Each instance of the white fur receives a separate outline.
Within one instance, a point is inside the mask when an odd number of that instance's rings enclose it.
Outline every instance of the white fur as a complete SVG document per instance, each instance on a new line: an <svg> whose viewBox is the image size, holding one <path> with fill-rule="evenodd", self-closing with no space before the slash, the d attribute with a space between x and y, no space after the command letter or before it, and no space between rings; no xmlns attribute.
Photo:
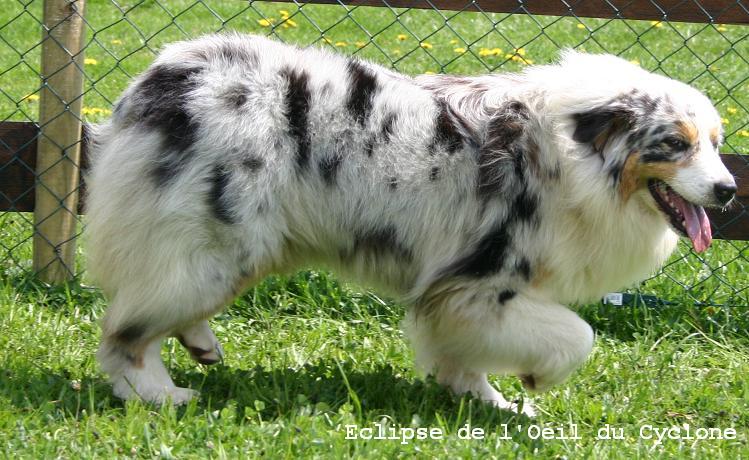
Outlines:
<svg viewBox="0 0 749 460"><path fill-rule="evenodd" d="M413 305L404 323L421 367L458 393L470 392L503 408L514 407L486 382L487 371L532 376L539 391L561 382L584 361L593 344L593 332L585 322L561 304L594 300L603 294L638 281L663 264L678 240L643 186L624 201L606 171L627 150L622 139L612 139L600 155L574 139L574 115L596 109L633 90L656 97L671 95L673 104L696 125L702 135L697 160L680 170L673 186L691 200L708 203L711 184L728 176L705 134L721 122L706 97L686 85L647 72L616 57L566 52L558 64L534 67L520 74L457 78L445 76L406 77L369 63L358 64L377 79L377 89L362 127L346 104L353 93L347 58L314 48L301 50L259 37L222 35L169 45L156 59L153 69L198 69L185 96L184 111L196 124L196 136L183 163L165 186L153 180L154 165L170 154L163 130L142 110L166 104L144 89L150 73L140 76L122 97L112 120L96 130L88 199L89 269L112 301L106 318L100 360L114 382L117 397L139 396L152 401L184 401L190 394L172 384L157 354L162 336L179 333L196 343L215 344L205 322L236 294L274 272L286 272L314 264L384 290ZM513 100L526 108L528 119L520 122L524 145L537 145L536 172L513 178L507 167L497 166L497 192L483 198L476 195L477 173L493 124ZM506 224L510 242L502 268L483 276L443 275L473 251L493 228ZM299 167L300 143L290 126L288 71L306 75L311 99L305 123L310 143L308 167ZM435 122L441 114L440 100L455 114L449 119L463 143L452 153ZM520 221L512 204L522 180L538 204L530 220ZM323 158L334 153L341 158L332 184L323 178ZM216 183L231 223L216 218ZM397 115L386 143L383 126L391 113ZM499 165L512 155L507 151L491 157ZM249 156L263 160L258 170L247 166ZM511 290L515 297L498 303L498 294ZM229 177L224 185L213 172L217 167ZM529 263L527 278L520 267ZM364 153L371 140L372 155Z"/></svg>

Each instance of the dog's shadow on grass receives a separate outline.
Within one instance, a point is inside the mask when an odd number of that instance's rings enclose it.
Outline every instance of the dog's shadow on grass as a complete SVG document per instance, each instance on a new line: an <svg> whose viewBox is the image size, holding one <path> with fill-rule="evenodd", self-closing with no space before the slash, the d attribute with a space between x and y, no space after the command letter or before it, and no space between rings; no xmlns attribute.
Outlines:
<svg viewBox="0 0 749 460"><path fill-rule="evenodd" d="M377 421L386 416L392 423L402 426L412 426L416 417L420 426L434 426L443 423L459 426L469 420L479 421L486 429L526 417L506 410L500 410L474 399L456 396L432 380L406 379L391 365L382 365L366 370L355 370L350 364L331 361L320 361L297 368L264 368L238 369L217 365L204 372L187 367L171 370L177 385L187 385L201 392L200 398L191 406L177 408L180 413L193 415L222 413L227 408L237 423L246 423L259 418L263 420L286 419L299 415L312 415L324 413L350 413L357 421ZM3 371L0 397L16 408L25 411L60 412L76 418L94 414L101 415L127 409L128 405L113 397L110 385L99 376L75 380L64 374L40 368L29 368L20 372Z"/></svg>
<svg viewBox="0 0 749 460"><path fill-rule="evenodd" d="M266 369L260 366L250 369L233 369L226 367L215 367L204 374L193 372L175 373L175 381L183 385L189 382L190 386L201 391L201 399L197 402L198 409L214 411L229 407L236 409L237 420L259 416L265 420L326 411L351 413L358 418L369 420L387 416L392 423L410 427L416 417L423 426L436 426L439 417L453 421L462 420L470 413L473 418L477 417L486 425L498 424L517 419L518 415L510 411L500 410L474 399L456 396L432 380L407 379L396 369L389 365L381 365L364 371L352 369L349 364L330 361L319 361L296 369L286 368Z"/></svg>

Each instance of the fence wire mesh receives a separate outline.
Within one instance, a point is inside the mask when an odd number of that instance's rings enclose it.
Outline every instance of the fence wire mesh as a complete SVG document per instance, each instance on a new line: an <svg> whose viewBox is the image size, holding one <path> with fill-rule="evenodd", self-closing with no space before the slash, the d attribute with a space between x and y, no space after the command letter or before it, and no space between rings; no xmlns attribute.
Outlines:
<svg viewBox="0 0 749 460"><path fill-rule="evenodd" d="M86 36L82 64L84 83L82 117L85 122L98 122L110 115L113 103L132 78L146 68L163 44L212 32L230 30L269 35L284 42L329 47L341 53L360 56L409 74L437 72L463 74L520 70L526 66L554 61L562 47L617 54L639 65L693 85L705 92L715 103L723 117L725 132L724 152L746 153L749 141L749 26L716 24L705 11L702 21L691 23L669 21L669 9L651 2L662 14L662 20L633 20L609 3L611 18L599 19L577 16L575 6L566 6L562 17L531 14L520 1L511 13L491 13L478 2L466 1L462 10L439 10L429 2L420 2L421 8L392 8L386 0L378 7L333 4L250 2L206 0L134 1L88 0L85 9ZM642 284L640 290L674 302L693 302L712 308L749 305L749 242L716 240L713 249L699 256L683 243L667 265L655 276ZM42 89L40 65L42 26L42 1L7 1L0 13L0 133L6 133L7 122L38 122L39 96ZM24 205L34 193L32 188L8 190L8 183L0 186L0 267L4 277L21 276L31 271L33 216ZM5 178L36 177L33 156L25 155L37 140L32 134L30 142L0 136L0 172ZM749 9L740 2L728 3L737 22L747 22ZM82 267L68 267L72 273L82 273ZM726 226L714 229L719 236ZM78 246L78 256L86 248ZM46 185L37 179L36 187Z"/></svg>

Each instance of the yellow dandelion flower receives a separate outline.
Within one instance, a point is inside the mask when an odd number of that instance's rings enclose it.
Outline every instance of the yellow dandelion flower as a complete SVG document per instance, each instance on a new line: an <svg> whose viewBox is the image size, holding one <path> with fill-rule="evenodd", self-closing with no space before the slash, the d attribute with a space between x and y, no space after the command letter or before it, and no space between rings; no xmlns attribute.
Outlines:
<svg viewBox="0 0 749 460"><path fill-rule="evenodd" d="M628 61L632 64L639 66L641 65L639 61L635 59Z"/></svg>
<svg viewBox="0 0 749 460"><path fill-rule="evenodd" d="M479 56L480 56L484 57L489 56L492 54L492 50L483 47L479 49Z"/></svg>
<svg viewBox="0 0 749 460"><path fill-rule="evenodd" d="M122 44L122 41L118 39L112 39L110 42L111 44L118 45Z"/></svg>
<svg viewBox="0 0 749 460"><path fill-rule="evenodd" d="M660 28L663 27L663 23L660 21L650 21L650 25L656 27L656 28Z"/></svg>
<svg viewBox="0 0 749 460"><path fill-rule="evenodd" d="M334 46L337 47L344 47L348 46L348 43L344 41L337 41L339 42L335 42Z"/></svg>
<svg viewBox="0 0 749 460"><path fill-rule="evenodd" d="M393 50L392 48L392 53L395 55L401 55L402 53L400 49L394 48Z"/></svg>
<svg viewBox="0 0 749 460"><path fill-rule="evenodd" d="M456 39L451 39L450 42L451 45L455 45L459 43L460 42Z"/></svg>
<svg viewBox="0 0 749 460"><path fill-rule="evenodd" d="M529 59L524 59L524 63L528 65L532 65L534 62L533 60Z"/></svg>
<svg viewBox="0 0 749 460"><path fill-rule="evenodd" d="M502 54L502 50L499 48L493 48L490 50L490 54L494 56L499 56Z"/></svg>
<svg viewBox="0 0 749 460"><path fill-rule="evenodd" d="M23 100L30 101L36 101L40 99L40 96L37 94L29 94L24 97Z"/></svg>
<svg viewBox="0 0 749 460"><path fill-rule="evenodd" d="M366 46L367 44L366 42L358 41L354 43L357 48L362 48Z"/></svg>
<svg viewBox="0 0 749 460"><path fill-rule="evenodd" d="M722 25L718 25L716 29L717 31L721 32L725 32L729 29L727 27Z"/></svg>
<svg viewBox="0 0 749 460"><path fill-rule="evenodd" d="M729 107L725 110L730 114L736 114L738 112L737 108L733 107Z"/></svg>
<svg viewBox="0 0 749 460"><path fill-rule="evenodd" d="M83 107L81 110L82 114L87 115L91 115L102 114L107 115L111 114L111 110L95 107Z"/></svg>
<svg viewBox="0 0 749 460"><path fill-rule="evenodd" d="M283 26L287 28L290 27L297 27L298 25L294 20L290 19L285 19L283 23Z"/></svg>
<svg viewBox="0 0 749 460"><path fill-rule="evenodd" d="M523 48L519 48L514 50L517 55L524 56L526 55L526 50Z"/></svg>
<svg viewBox="0 0 749 460"><path fill-rule="evenodd" d="M724 124L728 124L729 122L730 121L726 118L721 118L721 123Z"/></svg>
<svg viewBox="0 0 749 460"><path fill-rule="evenodd" d="M287 17L291 14L286 10L278 10L279 15L281 15L283 17Z"/></svg>
<svg viewBox="0 0 749 460"><path fill-rule="evenodd" d="M328 44L332 44L333 42L330 38L326 37L323 37L323 40Z"/></svg>
<svg viewBox="0 0 749 460"><path fill-rule="evenodd" d="M433 47L433 45L427 42L421 42L420 45L421 48L428 49L432 49Z"/></svg>
<svg viewBox="0 0 749 460"><path fill-rule="evenodd" d="M579 23L575 26L579 29L586 29L585 25L580 23Z"/></svg>
<svg viewBox="0 0 749 460"><path fill-rule="evenodd" d="M427 75L435 75L435 72L433 71L425 71L424 73Z"/></svg>
<svg viewBox="0 0 749 460"><path fill-rule="evenodd" d="M466 48L458 47L459 48L454 48L454 50L453 51L458 54L462 54L466 52Z"/></svg>
<svg viewBox="0 0 749 460"><path fill-rule="evenodd" d="M272 26L273 19L268 19L264 18L262 19L257 20L258 24L263 27L268 27Z"/></svg>
<svg viewBox="0 0 749 460"><path fill-rule="evenodd" d="M742 137L749 137L749 130L743 129L738 132L738 135Z"/></svg>
<svg viewBox="0 0 749 460"><path fill-rule="evenodd" d="M95 59L91 58L85 58L84 60L84 64L87 65L97 65L98 63L99 62Z"/></svg>
<svg viewBox="0 0 749 460"><path fill-rule="evenodd" d="M398 33L397 38L400 41L404 41L408 38L407 35L403 34L399 34Z"/></svg>

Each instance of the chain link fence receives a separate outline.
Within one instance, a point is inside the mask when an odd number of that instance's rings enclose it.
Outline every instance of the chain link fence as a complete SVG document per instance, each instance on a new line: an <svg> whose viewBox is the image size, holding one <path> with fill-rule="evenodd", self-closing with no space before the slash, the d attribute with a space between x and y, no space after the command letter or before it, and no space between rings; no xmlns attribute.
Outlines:
<svg viewBox="0 0 749 460"><path fill-rule="evenodd" d="M348 6L342 2L327 4L203 0L137 1L89 0L82 15L83 1L69 2L69 14L82 16L85 32L81 53L68 51L83 78L83 95L71 100L54 93L66 113L76 113L74 103L82 101L79 118L83 123L99 122L110 115L113 103L133 77L147 67L163 44L212 32L230 30L269 35L284 42L329 47L341 53L360 56L409 74L437 72L461 74L522 70L525 66L553 61L562 47L617 54L643 67L692 84L707 93L722 114L725 131L724 153L746 153L749 146L749 31L749 7L740 2L710 1L711 10L697 1L627 2L623 4L602 1L598 7L576 9L574 2L545 7L557 15L538 14L520 2L399 1L397 9L384 0L377 6ZM39 114L43 90L41 61L44 18L42 1L7 1L0 13L0 232L0 277L23 277L33 271L32 239L45 237L33 216L35 188L46 187L33 153L44 136ZM642 284L641 291L670 301L697 303L712 308L749 305L749 243L739 240L721 240L707 254L697 255L684 243L660 273ZM61 212L74 217L70 239L80 236L83 227L74 201L55 194ZM731 218L714 229L718 238L748 216L741 204ZM56 163L68 163L78 169L81 160L68 154L72 145L58 145L62 152ZM64 262L68 274L86 275L79 262ZM54 257L61 259L66 239L55 243ZM734 166L746 172L749 167L742 158ZM85 246L74 248L79 260Z"/></svg>

